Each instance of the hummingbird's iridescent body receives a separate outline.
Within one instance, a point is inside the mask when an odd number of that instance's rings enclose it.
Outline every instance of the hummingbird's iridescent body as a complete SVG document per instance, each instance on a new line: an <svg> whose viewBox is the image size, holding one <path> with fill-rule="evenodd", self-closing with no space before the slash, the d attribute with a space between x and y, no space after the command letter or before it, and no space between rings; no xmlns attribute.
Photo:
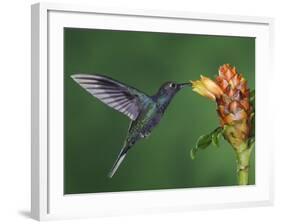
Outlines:
<svg viewBox="0 0 281 224"><path fill-rule="evenodd" d="M177 84L173 82L167 82L163 84L155 95L149 96L142 92L136 89L106 76L102 75L75 74L71 76L74 80L99 100L116 110L127 116L132 120L128 132L125 142L109 174L110 179L114 174L127 154L129 149L139 140L149 136L154 127L159 123L163 115L169 104L177 92L190 83Z"/></svg>

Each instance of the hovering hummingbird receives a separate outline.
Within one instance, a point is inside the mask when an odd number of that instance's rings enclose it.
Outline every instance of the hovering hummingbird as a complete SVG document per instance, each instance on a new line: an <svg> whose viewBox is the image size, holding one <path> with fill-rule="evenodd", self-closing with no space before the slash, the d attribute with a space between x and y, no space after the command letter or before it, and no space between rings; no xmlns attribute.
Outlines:
<svg viewBox="0 0 281 224"><path fill-rule="evenodd" d="M122 148L111 170L108 175L111 179L127 154L129 149L140 139L148 137L153 129L160 121L164 113L170 102L178 91L191 83L186 83L178 84L174 82L167 82L163 84L155 95L149 96L133 87L124 84L104 75L74 74L71 77L86 90L99 100L107 105L129 117L131 120L126 139Z"/></svg>

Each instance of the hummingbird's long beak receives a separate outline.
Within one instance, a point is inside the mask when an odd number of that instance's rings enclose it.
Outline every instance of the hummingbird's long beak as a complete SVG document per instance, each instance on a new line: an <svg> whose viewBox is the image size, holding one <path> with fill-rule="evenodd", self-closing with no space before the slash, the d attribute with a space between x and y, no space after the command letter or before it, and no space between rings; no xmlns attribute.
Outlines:
<svg viewBox="0 0 281 224"><path fill-rule="evenodd" d="M183 83L179 84L179 88L181 89L187 86L191 86L193 85L189 82L185 83Z"/></svg>

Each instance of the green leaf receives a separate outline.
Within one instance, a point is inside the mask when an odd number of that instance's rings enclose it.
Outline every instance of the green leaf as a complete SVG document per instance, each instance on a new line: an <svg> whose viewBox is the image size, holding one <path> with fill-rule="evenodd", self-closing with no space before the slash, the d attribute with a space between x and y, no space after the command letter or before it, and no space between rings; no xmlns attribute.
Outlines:
<svg viewBox="0 0 281 224"><path fill-rule="evenodd" d="M209 134L203 135L199 137L197 141L196 146L191 149L190 151L190 155L191 159L195 159L195 157L199 149L206 149L212 142L215 146L219 147L219 141L221 134L222 136L223 130L221 127L218 127Z"/></svg>
<svg viewBox="0 0 281 224"><path fill-rule="evenodd" d="M212 141L213 145L217 147L218 149L220 146L220 144L219 139L221 135L221 133L219 132L217 132L213 134L212 137Z"/></svg>
<svg viewBox="0 0 281 224"><path fill-rule="evenodd" d="M212 135L210 134L206 134L208 135L203 135L199 137L196 144L196 148L204 149L208 147L211 144L212 140Z"/></svg>
<svg viewBox="0 0 281 224"><path fill-rule="evenodd" d="M217 137L217 135L212 135L212 142L218 149L219 145L219 141Z"/></svg>
<svg viewBox="0 0 281 224"><path fill-rule="evenodd" d="M222 133L223 128L222 130L222 128L219 128L215 130L212 134L212 142L218 149L219 145L219 139Z"/></svg>
<svg viewBox="0 0 281 224"><path fill-rule="evenodd" d="M255 137L255 113L252 113L251 116L251 124L250 137Z"/></svg>
<svg viewBox="0 0 281 224"><path fill-rule="evenodd" d="M192 148L190 151L190 156L192 160L194 160L197 152L198 148Z"/></svg>

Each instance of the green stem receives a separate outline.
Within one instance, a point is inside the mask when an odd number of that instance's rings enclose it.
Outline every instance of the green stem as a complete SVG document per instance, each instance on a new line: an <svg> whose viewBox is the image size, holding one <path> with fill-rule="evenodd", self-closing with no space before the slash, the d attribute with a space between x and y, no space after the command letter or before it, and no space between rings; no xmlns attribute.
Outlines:
<svg viewBox="0 0 281 224"><path fill-rule="evenodd" d="M236 152L237 164L237 172L238 184L241 185L248 185L249 173L249 166L251 153L253 146L249 147L248 148L248 144L242 144L234 151Z"/></svg>

